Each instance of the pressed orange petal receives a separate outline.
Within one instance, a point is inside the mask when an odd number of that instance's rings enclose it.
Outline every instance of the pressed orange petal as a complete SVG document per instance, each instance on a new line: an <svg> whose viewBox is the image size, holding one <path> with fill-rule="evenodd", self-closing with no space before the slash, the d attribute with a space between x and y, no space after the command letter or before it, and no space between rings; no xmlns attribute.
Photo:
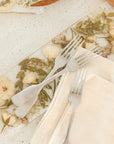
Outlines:
<svg viewBox="0 0 114 144"><path fill-rule="evenodd" d="M113 6L114 6L114 0L106 0Z"/></svg>
<svg viewBox="0 0 114 144"><path fill-rule="evenodd" d="M56 2L56 1L60 1L58 0L41 0L43 1L35 2L37 3L30 5L33 6L44 6L49 5Z"/></svg>

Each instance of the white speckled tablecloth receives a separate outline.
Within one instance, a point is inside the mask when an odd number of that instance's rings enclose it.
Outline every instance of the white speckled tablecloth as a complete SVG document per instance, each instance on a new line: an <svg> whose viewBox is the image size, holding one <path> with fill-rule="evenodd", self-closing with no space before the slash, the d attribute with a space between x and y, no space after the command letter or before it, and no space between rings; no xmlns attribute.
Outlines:
<svg viewBox="0 0 114 144"><path fill-rule="evenodd" d="M60 1L54 4L44 8L42 13L37 15L13 14L0 14L0 75L3 75L11 69L16 65L18 64L18 62L28 56L34 52L47 42L53 37L65 29L70 25L80 18L100 5L106 1L104 0L60 0ZM39 119L35 120L30 124L26 127L22 129L20 127L18 130L14 129L14 132L13 132L9 130L8 134L6 137L4 134L0 135L0 144L28 144L29 141L36 127L38 120Z"/></svg>

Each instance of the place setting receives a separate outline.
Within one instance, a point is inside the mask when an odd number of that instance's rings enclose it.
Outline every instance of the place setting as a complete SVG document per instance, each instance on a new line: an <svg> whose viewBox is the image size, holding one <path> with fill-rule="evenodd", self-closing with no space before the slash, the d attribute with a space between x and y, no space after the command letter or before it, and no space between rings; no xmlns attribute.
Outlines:
<svg viewBox="0 0 114 144"><path fill-rule="evenodd" d="M28 55L15 66L3 75L0 76L0 132L1 130L0 138L1 144L7 144L9 136L13 144L73 144L75 143L82 144L114 144L114 118L113 114L114 108L114 12L112 0L110 5L106 2L94 11L86 16L81 18L40 48ZM52 2L41 1L37 2L33 1L28 1L30 5L37 7L38 6L46 6L58 1L56 0ZM9 10L3 12L13 12L13 7L16 8L17 2L15 2ZM32 130L30 137L25 140L22 137L26 137L26 131L30 132ZM22 141L17 140L13 143L13 137L17 137L20 136ZM4 6L8 6L9 2L4 2ZM33 131L32 129L33 125L35 128ZM4 141L5 136L7 140ZM24 9L29 9L24 7Z"/></svg>

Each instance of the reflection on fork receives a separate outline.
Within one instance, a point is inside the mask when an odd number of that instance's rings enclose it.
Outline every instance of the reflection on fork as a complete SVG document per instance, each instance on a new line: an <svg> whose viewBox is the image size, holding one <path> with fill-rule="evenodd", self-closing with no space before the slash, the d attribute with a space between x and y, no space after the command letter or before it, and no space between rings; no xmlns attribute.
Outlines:
<svg viewBox="0 0 114 144"><path fill-rule="evenodd" d="M71 106L71 114L68 126L67 133L65 137L65 138L61 144L70 144L69 141L69 135L73 119L76 107L77 107L80 102L81 97L84 85L85 84L86 74L87 73L86 70L82 70L77 72L72 85L69 96L69 102Z"/></svg>

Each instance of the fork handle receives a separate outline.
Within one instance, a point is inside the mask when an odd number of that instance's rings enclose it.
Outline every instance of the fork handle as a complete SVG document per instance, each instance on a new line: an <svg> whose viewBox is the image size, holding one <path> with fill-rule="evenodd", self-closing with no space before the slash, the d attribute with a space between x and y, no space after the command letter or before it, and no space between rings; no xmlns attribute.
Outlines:
<svg viewBox="0 0 114 144"><path fill-rule="evenodd" d="M50 76L52 77L46 78L41 84L40 82L41 87L45 87L44 86L52 81L62 75L66 72L67 72L67 69L63 69L63 70L54 75ZM50 73L50 75L51 75L51 74Z"/></svg>
<svg viewBox="0 0 114 144"><path fill-rule="evenodd" d="M70 119L68 125L67 132L65 138L62 143L63 144L69 144L69 139L68 141L69 134L73 120L76 107L77 106L71 106L71 112Z"/></svg>
<svg viewBox="0 0 114 144"><path fill-rule="evenodd" d="M56 72L59 67L58 65L54 65L53 69L51 71L46 78L47 79L50 77Z"/></svg>

